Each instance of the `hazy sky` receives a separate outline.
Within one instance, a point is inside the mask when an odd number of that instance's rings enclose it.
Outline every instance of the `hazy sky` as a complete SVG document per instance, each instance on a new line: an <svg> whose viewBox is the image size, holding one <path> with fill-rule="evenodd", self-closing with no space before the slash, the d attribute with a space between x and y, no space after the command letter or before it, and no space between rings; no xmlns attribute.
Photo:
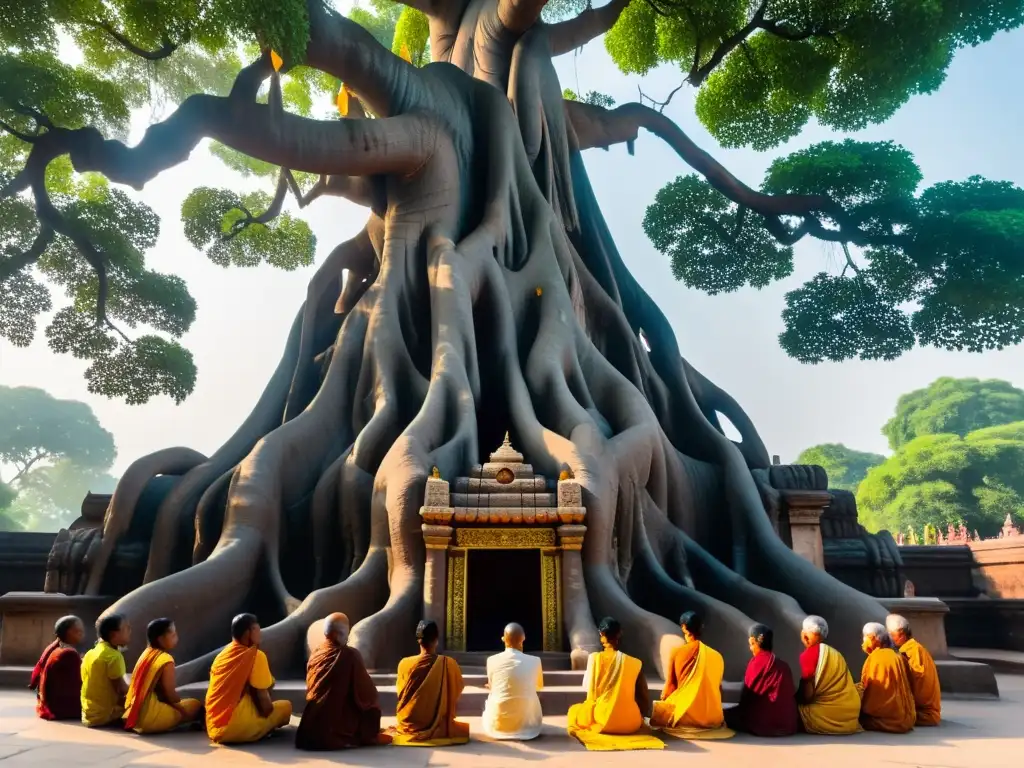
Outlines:
<svg viewBox="0 0 1024 768"><path fill-rule="evenodd" d="M1024 388L1024 347L977 355L926 349L913 351L894 362L803 365L787 357L778 346L783 295L822 269L840 270L835 248L814 242L799 245L795 275L764 290L745 289L727 296L709 297L673 281L667 258L656 252L640 227L644 211L662 185L690 169L656 138L642 132L633 158L623 146L586 152L585 159L600 203L627 265L672 321L682 352L694 366L733 395L753 419L770 452L792 461L803 448L822 442L841 442L863 450L886 451L880 431L899 395L944 375L1004 378ZM195 356L200 375L194 393L179 407L165 397L137 407L88 394L83 376L85 363L49 352L41 328L32 347L18 350L0 339L0 384L41 386L58 397L86 400L116 439L119 452L115 474L144 453L180 444L210 454L228 437L249 412L278 361L285 338L315 267L290 273L267 268L225 270L210 263L183 238L179 216L181 201L197 185L245 187L201 147L188 162L164 173L148 185L140 197L164 218L160 240L148 259L153 268L186 278L199 307L197 319L184 342ZM1019 141L1024 112L1018 73L1024 72L1024 31L1019 30L957 55L939 92L911 100L890 122L853 135L866 140L891 139L913 151L928 183L979 174L1024 185L1024 152ZM582 92L599 89L621 102L637 99L637 85L661 99L681 81L680 73L665 67L643 79L618 73L599 40L577 55L562 56L557 63L563 86ZM795 141L770 153L719 149L693 115L693 92L683 89L666 112L746 183L757 186L773 157L839 134L812 127ZM306 210L318 239L317 260L362 227L366 213L345 201L327 197Z"/></svg>

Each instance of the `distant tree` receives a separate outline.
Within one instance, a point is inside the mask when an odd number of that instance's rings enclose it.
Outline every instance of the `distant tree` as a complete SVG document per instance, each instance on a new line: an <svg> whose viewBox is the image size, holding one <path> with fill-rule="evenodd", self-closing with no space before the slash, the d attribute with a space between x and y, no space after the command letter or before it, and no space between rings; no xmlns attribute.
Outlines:
<svg viewBox="0 0 1024 768"><path fill-rule="evenodd" d="M978 530L982 536L994 536L1008 512L1019 521L1024 520L1024 421L974 431L963 437L955 434L922 435L903 445L896 454L868 472L856 492L860 521L868 529L898 531L908 528L921 529L927 524L937 525L941 529L947 525L962 522L971 530Z"/></svg>
<svg viewBox="0 0 1024 768"><path fill-rule="evenodd" d="M99 492L112 489L112 478L106 473L117 456L113 436L101 426L91 408L83 402L58 399L39 388L0 386L0 529L55 529L77 517L83 495L90 489Z"/></svg>
<svg viewBox="0 0 1024 768"><path fill-rule="evenodd" d="M1024 391L1003 380L989 379L941 377L926 387L901 396L896 407L896 413L885 425L882 430L894 452L918 436L947 433L954 434L962 437L975 430L1024 420Z"/></svg>
<svg viewBox="0 0 1024 768"><path fill-rule="evenodd" d="M842 444L828 443L814 446L804 450L797 458L796 464L818 465L824 468L828 476L830 487L855 492L870 468L882 463L887 459L883 455L859 451L849 448Z"/></svg>

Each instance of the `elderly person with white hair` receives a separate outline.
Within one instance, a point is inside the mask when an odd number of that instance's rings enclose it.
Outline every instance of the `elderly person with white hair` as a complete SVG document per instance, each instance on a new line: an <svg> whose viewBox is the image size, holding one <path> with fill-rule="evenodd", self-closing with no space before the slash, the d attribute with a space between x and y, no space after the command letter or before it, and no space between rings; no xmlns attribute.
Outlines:
<svg viewBox="0 0 1024 768"><path fill-rule="evenodd" d="M860 722L865 729L893 733L906 733L913 728L917 716L910 681L909 667L905 658L894 649L885 625L873 622L865 625L863 629L863 649L868 657L862 668L861 683L857 686L862 695Z"/></svg>
<svg viewBox="0 0 1024 768"><path fill-rule="evenodd" d="M910 681L916 708L916 726L937 726L941 720L941 699L940 684L936 665L929 651L913 636L909 622L905 617L891 613L886 620L886 628L895 646L907 660L910 674Z"/></svg>
<svg viewBox="0 0 1024 768"><path fill-rule="evenodd" d="M800 655L801 680L797 695L799 712L803 729L809 733L836 735L853 734L862 730L858 720L861 705L860 696L847 664L841 653L824 642L828 635L828 623L819 616L807 616L802 624L801 638L806 650Z"/></svg>
<svg viewBox="0 0 1024 768"><path fill-rule="evenodd" d="M391 738L380 731L381 714L377 690L358 651L348 646L349 620L345 614L335 612L323 621L324 640L312 653L307 664L307 688L306 703L296 735L296 748L306 750L331 750L391 743Z"/></svg>

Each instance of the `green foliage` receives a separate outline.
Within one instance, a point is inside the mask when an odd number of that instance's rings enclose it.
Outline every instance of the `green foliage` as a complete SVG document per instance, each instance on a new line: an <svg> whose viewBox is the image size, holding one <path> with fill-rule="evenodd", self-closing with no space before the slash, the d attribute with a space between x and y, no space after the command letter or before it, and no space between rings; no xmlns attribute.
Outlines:
<svg viewBox="0 0 1024 768"><path fill-rule="evenodd" d="M901 396L898 401L895 414L882 428L882 432L887 438L891 449L897 450L919 436L948 433L962 437L977 430L1024 420L1024 391L1003 380L942 377L926 387ZM1019 470L1024 474L1024 466Z"/></svg>
<svg viewBox="0 0 1024 768"><path fill-rule="evenodd" d="M405 7L394 0L370 0L370 10L359 5L358 1L349 13L349 18L368 30L382 46L391 49L398 21Z"/></svg>
<svg viewBox="0 0 1024 768"><path fill-rule="evenodd" d="M858 488L857 501L861 521L869 530L886 529L896 531L907 527L920 528L927 523L935 523L941 527L962 522L971 530L978 530L983 537L997 534L1008 512L1020 522L1024 516L1024 421L1010 424L973 431L963 437L953 434L929 434L914 438L882 464L870 470Z"/></svg>
<svg viewBox="0 0 1024 768"><path fill-rule="evenodd" d="M610 108L614 106L615 101L611 96L595 91L591 90L582 98L569 88L563 89L563 98L567 100L577 101L605 108Z"/></svg>
<svg viewBox="0 0 1024 768"><path fill-rule="evenodd" d="M738 206L695 174L678 178L659 191L653 204L648 208L643 221L644 230L658 249L670 257L674 276L685 284L712 294L734 291L745 285L761 287L789 275L792 270L792 249L779 244L764 227L761 218Z"/></svg>
<svg viewBox="0 0 1024 768"><path fill-rule="evenodd" d="M401 12L396 23L391 48L393 53L400 54L404 45L413 64L418 67L425 66L430 60L428 49L429 37L429 20L423 12L407 6Z"/></svg>
<svg viewBox="0 0 1024 768"><path fill-rule="evenodd" d="M829 443L814 446L803 451L797 458L795 463L801 465L817 465L824 468L828 476L830 488L849 490L855 493L859 485L866 475L869 469L881 464L887 459L882 455L854 450L842 444Z"/></svg>
<svg viewBox="0 0 1024 768"><path fill-rule="evenodd" d="M69 526L80 516L82 501L88 493L113 493L117 480L106 472L80 466L66 459L52 465L33 470L26 478L23 489L12 502L6 511L8 525L21 530L53 532ZM0 531L5 523L0 517Z"/></svg>

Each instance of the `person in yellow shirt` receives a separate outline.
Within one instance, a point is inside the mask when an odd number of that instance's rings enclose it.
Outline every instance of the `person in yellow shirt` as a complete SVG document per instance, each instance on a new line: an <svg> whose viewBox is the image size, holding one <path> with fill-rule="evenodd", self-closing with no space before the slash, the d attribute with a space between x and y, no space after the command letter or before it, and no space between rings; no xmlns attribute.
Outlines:
<svg viewBox="0 0 1024 768"><path fill-rule="evenodd" d="M81 670L82 676L81 701L82 721L88 727L100 727L121 722L128 685L125 680L126 670L125 661L120 649L127 646L131 638L131 627L126 618L118 614L106 614L99 619L96 626L98 641L83 657Z"/></svg>
<svg viewBox="0 0 1024 768"><path fill-rule="evenodd" d="M674 652L661 699L654 702L650 721L652 726L678 738L689 739L725 739L735 735L734 731L726 727L722 704L721 689L724 673L724 660L719 653L702 642L703 619L696 611L687 611L679 619L685 643Z"/></svg>
<svg viewBox="0 0 1024 768"><path fill-rule="evenodd" d="M289 724L292 712L291 702L271 700L271 692L274 682L265 653L258 648L260 637L260 626L254 614L240 614L233 619L231 627L233 641L217 655L211 668L209 685L206 700L206 727L210 740L219 744L238 744L258 741L272 732Z"/></svg>
<svg viewBox="0 0 1024 768"><path fill-rule="evenodd" d="M176 690L174 661L170 653L178 644L178 636L174 622L166 617L151 621L147 628L148 647L139 658L135 666L126 698L124 715L125 729L144 735L169 732L180 725L197 721L202 709L202 703L195 699L181 699Z"/></svg>
<svg viewBox="0 0 1024 768"><path fill-rule="evenodd" d="M911 686L915 702L916 716L915 726L938 726L941 720L941 698L940 683L936 666L932 655L918 640L913 637L909 621L901 615L891 614L886 618L886 627L893 643L909 664Z"/></svg>
<svg viewBox="0 0 1024 768"><path fill-rule="evenodd" d="M650 702L647 684L642 672L642 661L618 650L621 639L621 624L613 618L605 617L598 627L603 650L590 654L584 680L584 687L587 692L586 701L569 707L568 716L568 732L589 750L601 751L664 749L664 742L650 734L642 719L650 712Z"/></svg>

